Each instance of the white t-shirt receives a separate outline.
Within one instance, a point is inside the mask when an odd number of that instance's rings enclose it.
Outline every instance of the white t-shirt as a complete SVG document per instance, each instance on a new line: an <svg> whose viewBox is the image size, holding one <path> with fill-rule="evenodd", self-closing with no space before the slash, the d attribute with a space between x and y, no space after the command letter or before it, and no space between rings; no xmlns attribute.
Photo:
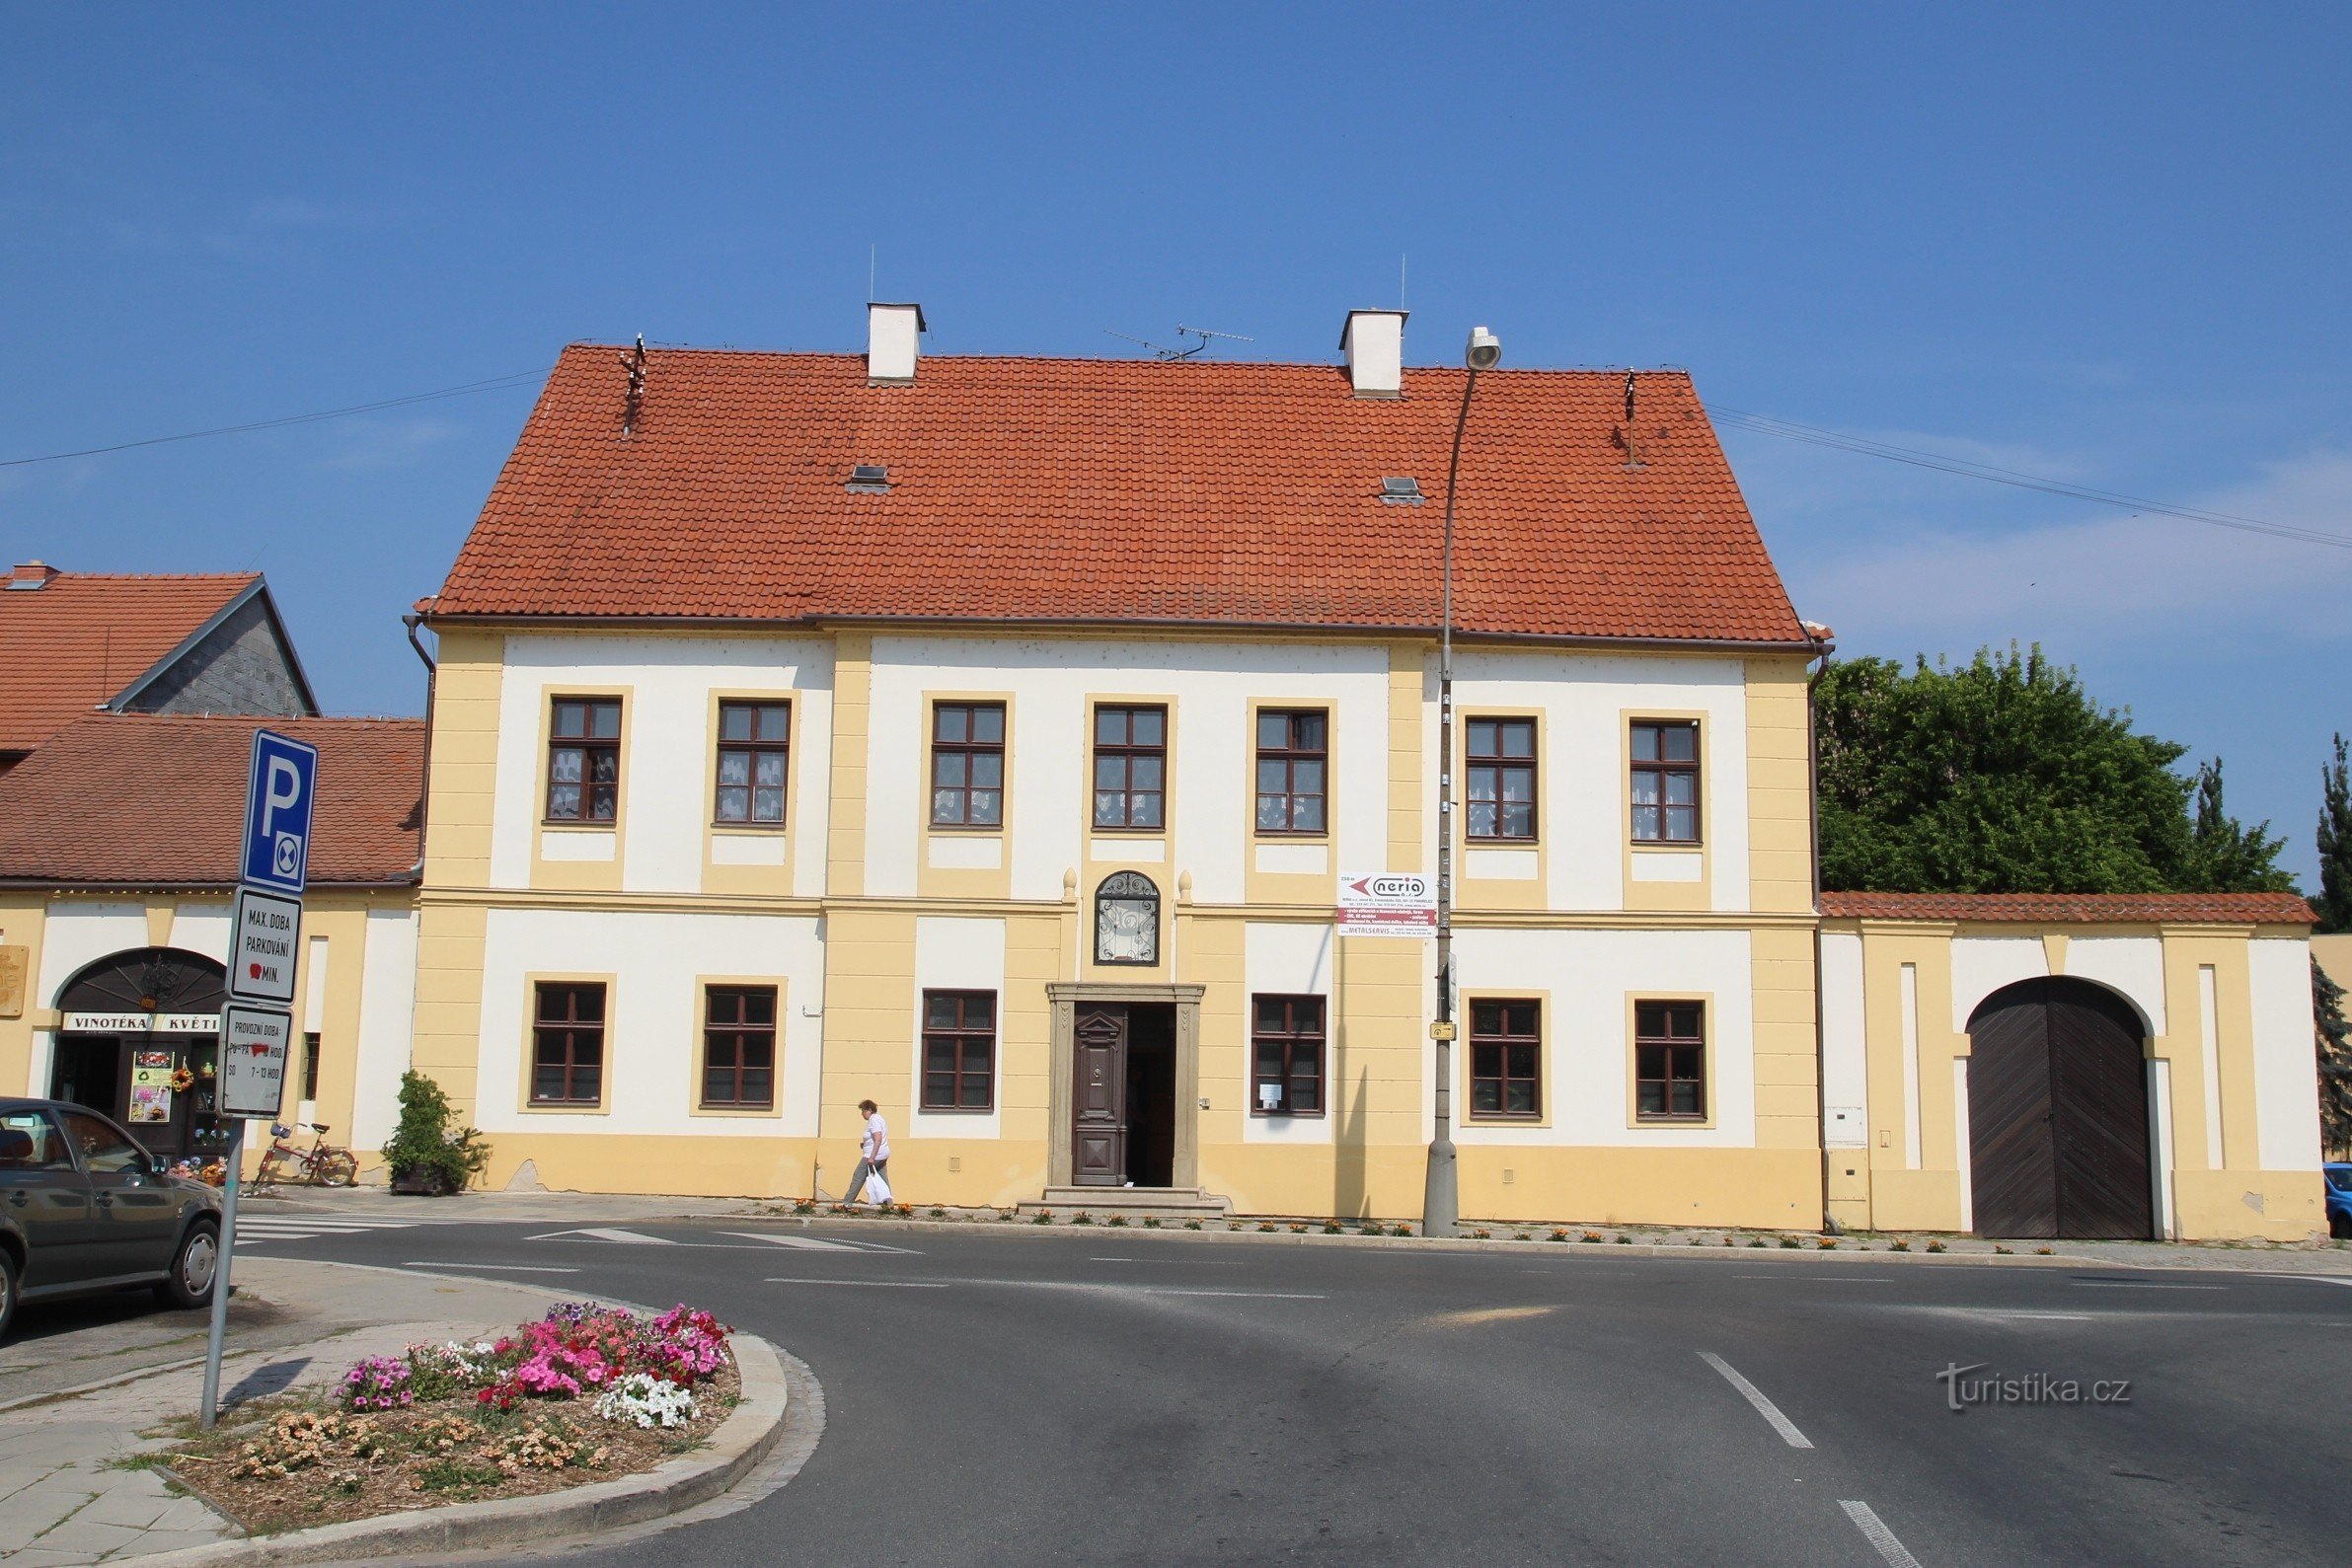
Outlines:
<svg viewBox="0 0 2352 1568"><path fill-rule="evenodd" d="M890 1157L886 1123L877 1110L868 1118L861 1146L862 1156L870 1161L877 1163L885 1161Z"/></svg>

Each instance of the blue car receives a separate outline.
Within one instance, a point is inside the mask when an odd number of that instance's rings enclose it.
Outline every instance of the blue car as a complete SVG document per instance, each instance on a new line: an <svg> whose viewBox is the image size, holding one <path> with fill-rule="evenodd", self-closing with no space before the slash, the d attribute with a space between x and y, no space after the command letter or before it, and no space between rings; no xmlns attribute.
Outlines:
<svg viewBox="0 0 2352 1568"><path fill-rule="evenodd" d="M2331 1236L2340 1239L2352 1239L2352 1162L2323 1164L2323 1173L2325 1184L2325 1209Z"/></svg>

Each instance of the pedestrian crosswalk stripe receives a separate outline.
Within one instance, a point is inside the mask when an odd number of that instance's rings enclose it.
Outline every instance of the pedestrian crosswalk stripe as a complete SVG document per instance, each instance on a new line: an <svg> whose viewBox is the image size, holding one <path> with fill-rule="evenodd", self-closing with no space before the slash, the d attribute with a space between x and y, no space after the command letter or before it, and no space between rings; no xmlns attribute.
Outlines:
<svg viewBox="0 0 2352 1568"><path fill-rule="evenodd" d="M599 1228L572 1230L539 1234L527 1238L534 1241L539 1240L577 1237L628 1244L650 1245L675 1245L673 1240L622 1229Z"/></svg>

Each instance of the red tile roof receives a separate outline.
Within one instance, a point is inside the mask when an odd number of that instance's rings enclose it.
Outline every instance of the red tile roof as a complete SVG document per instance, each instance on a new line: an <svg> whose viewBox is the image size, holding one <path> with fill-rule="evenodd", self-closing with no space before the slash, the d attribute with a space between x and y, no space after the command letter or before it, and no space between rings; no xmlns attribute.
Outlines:
<svg viewBox="0 0 2352 1568"><path fill-rule="evenodd" d="M1968 894L1859 892L1823 892L1819 898L1819 913L1828 918L2048 924L2166 924L2171 923L2311 925L2316 917L2303 898L2293 893L2016 894Z"/></svg>
<svg viewBox="0 0 2352 1568"><path fill-rule="evenodd" d="M1446 463L1465 372L1406 368L1402 400L1357 399L1335 365L933 356L909 386L869 387L862 355L651 349L638 427L623 437L625 374L611 346L567 348L430 612L442 616L952 619L1424 629L1436 626ZM1564 637L1692 639L1793 645L1807 640L1686 373L1642 372L1637 384L1639 470L1627 470L1622 435L1625 372L1499 370L1481 376L1463 453L1457 532L1457 625L1478 632ZM850 493L845 483L858 463L888 467L888 494ZM1384 504L1380 485L1391 474L1418 480L1424 505Z"/></svg>
<svg viewBox="0 0 2352 1568"><path fill-rule="evenodd" d="M311 884L377 884L407 880L418 859L424 728L420 720L99 714L76 719L0 780L0 881L154 887L230 885L236 880L253 731L262 726L310 742L320 749L320 789L309 867Z"/></svg>
<svg viewBox="0 0 2352 1568"><path fill-rule="evenodd" d="M35 747L66 723L116 697L260 579L259 574L132 575L59 572L38 589L0 589L0 751Z"/></svg>

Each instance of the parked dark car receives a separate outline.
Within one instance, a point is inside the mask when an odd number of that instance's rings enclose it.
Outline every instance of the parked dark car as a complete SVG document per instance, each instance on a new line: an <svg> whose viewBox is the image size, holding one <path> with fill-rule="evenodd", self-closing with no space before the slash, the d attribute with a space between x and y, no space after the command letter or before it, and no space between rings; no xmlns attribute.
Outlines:
<svg viewBox="0 0 2352 1568"><path fill-rule="evenodd" d="M2333 1239L2352 1239L2352 1162L2322 1164L2325 1186L2325 1210Z"/></svg>
<svg viewBox="0 0 2352 1568"><path fill-rule="evenodd" d="M0 1338L5 1336L19 1303L147 1285L170 1307L187 1309L208 1306L219 1269L220 1194L203 1183L168 1174L160 1161L114 1121L82 1105L50 1100L0 1097Z"/></svg>

